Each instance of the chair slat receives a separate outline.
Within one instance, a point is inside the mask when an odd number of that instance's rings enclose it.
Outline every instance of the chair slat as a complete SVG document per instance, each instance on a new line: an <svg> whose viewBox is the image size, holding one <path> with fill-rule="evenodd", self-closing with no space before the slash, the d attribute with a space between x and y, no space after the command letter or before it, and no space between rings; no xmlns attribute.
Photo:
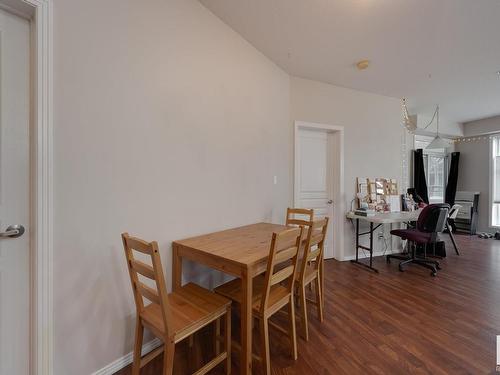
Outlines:
<svg viewBox="0 0 500 375"><path fill-rule="evenodd" d="M275 265L278 264L282 263L294 257L298 251L297 247L294 246L287 249L280 251L275 257Z"/></svg>
<svg viewBox="0 0 500 375"><path fill-rule="evenodd" d="M155 280L155 275L153 267L150 266L142 262L131 259L130 262L130 266L131 266L133 270L146 277L150 279Z"/></svg>
<svg viewBox="0 0 500 375"><path fill-rule="evenodd" d="M160 305L160 299L159 295L157 291L147 286L141 282L137 280L136 287L137 289L140 294L144 297L152 302L157 304Z"/></svg>
<svg viewBox="0 0 500 375"><path fill-rule="evenodd" d="M307 257L307 261L310 261L315 259L320 255L321 251L319 248L317 248L309 253Z"/></svg>
<svg viewBox="0 0 500 375"><path fill-rule="evenodd" d="M277 251L281 251L286 248L291 246L289 245L294 244L295 244L296 240L299 235L301 231L301 228L292 228L281 232L277 233Z"/></svg>
<svg viewBox="0 0 500 375"><path fill-rule="evenodd" d="M270 280L270 284L273 285L277 284L283 281L292 275L294 271L294 267L295 266L291 265L284 268L274 274L273 275Z"/></svg>
<svg viewBox="0 0 500 375"><path fill-rule="evenodd" d="M129 248L150 255L152 254L152 248L151 244L140 239L133 237L128 237L126 240Z"/></svg>
<svg viewBox="0 0 500 375"><path fill-rule="evenodd" d="M317 234L313 235L310 242L310 246L313 246L319 244L322 240L323 242L324 237L322 233Z"/></svg>
<svg viewBox="0 0 500 375"><path fill-rule="evenodd" d="M310 223L311 222L307 220L297 219L293 219L293 218L287 220L286 225L290 226L291 225L304 226L308 226Z"/></svg>
<svg viewBox="0 0 500 375"><path fill-rule="evenodd" d="M288 208L287 210L287 214L290 214L309 215L313 214L313 210L312 209L300 208Z"/></svg>

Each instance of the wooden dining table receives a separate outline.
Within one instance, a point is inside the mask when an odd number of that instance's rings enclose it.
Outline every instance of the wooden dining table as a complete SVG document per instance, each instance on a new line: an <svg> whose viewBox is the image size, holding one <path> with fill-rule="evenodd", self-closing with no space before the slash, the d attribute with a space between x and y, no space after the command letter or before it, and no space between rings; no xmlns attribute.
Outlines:
<svg viewBox="0 0 500 375"><path fill-rule="evenodd" d="M279 232L288 228L286 226L267 223L259 223L194 237L173 242L173 291L179 289L182 284L182 263L184 258L237 277L242 280L241 327L241 355L240 362L241 374L250 374L252 369L252 281L254 277L266 271L268 256L273 232Z"/></svg>

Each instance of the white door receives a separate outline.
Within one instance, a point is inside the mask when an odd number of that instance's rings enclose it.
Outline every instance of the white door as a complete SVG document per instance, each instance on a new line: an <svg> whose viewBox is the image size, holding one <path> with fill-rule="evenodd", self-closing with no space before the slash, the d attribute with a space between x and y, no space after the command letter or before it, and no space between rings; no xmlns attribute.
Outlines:
<svg viewBox="0 0 500 375"><path fill-rule="evenodd" d="M28 232L30 192L29 159L29 97L30 90L29 69L30 31L29 22L11 14L0 10L0 231L2 235L0 239L0 374L10 374L23 375L29 373L29 354L30 350L29 331L30 324L29 285L29 236L26 232L18 238L6 237L5 231L10 225L22 224ZM16 234L15 230L8 233Z"/></svg>
<svg viewBox="0 0 500 375"><path fill-rule="evenodd" d="M334 217L333 186L333 149L332 133L322 130L317 130L303 129L299 128L297 135L296 145L295 172L296 170L295 183L295 206L302 208L310 208L314 209L315 217L321 217L328 216L330 221L325 248L325 258L332 258L334 254L333 249L333 221Z"/></svg>

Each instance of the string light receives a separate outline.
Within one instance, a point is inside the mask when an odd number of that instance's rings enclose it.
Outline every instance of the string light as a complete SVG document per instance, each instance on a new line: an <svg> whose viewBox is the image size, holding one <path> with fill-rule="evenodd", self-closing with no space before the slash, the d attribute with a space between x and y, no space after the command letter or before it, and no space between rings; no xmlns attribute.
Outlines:
<svg viewBox="0 0 500 375"><path fill-rule="evenodd" d="M402 112L403 122L404 126L409 133L413 135L417 128L417 124L413 121L409 114L406 102L406 98L402 98ZM479 142L491 139L494 136L492 135L488 136L461 137L451 140L452 143L473 142ZM422 129L426 129L433 121L436 115L436 111L433 117L428 125ZM406 148L406 143L403 147ZM403 165L403 169L406 167ZM500 70L498 73L500 74Z"/></svg>
<svg viewBox="0 0 500 375"><path fill-rule="evenodd" d="M476 136L474 137L464 137L456 138L451 141L454 143L473 142L479 142L488 140L494 137L492 136Z"/></svg>

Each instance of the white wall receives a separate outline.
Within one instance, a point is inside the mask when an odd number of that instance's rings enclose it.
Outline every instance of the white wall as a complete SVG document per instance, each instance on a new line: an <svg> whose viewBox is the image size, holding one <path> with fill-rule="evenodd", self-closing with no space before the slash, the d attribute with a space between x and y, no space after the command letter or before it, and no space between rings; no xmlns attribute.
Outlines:
<svg viewBox="0 0 500 375"><path fill-rule="evenodd" d="M459 174L457 190L472 191L480 191L479 206L479 210L478 231L497 231L489 227L489 214L490 210L489 201L489 194L490 190L489 181L489 163L490 157L489 140L482 139L478 141L466 142L458 142L455 149L461 153L460 158ZM470 122L464 124L464 136L471 137L500 132L500 116L497 116Z"/></svg>
<svg viewBox="0 0 500 375"><path fill-rule="evenodd" d="M489 144L489 140L482 140L471 142L458 142L456 145L456 151L460 152L459 169L457 185L457 191L480 191L479 204L479 208L478 231L489 231Z"/></svg>
<svg viewBox="0 0 500 375"><path fill-rule="evenodd" d="M455 137L464 135L464 125L460 123L454 122L449 120L440 112L439 130L439 134L444 137ZM432 116L417 115L417 124L418 128L416 133L423 135L435 137L437 129L437 123L436 119L429 125L430 121L432 120ZM427 125L428 127L424 129Z"/></svg>
<svg viewBox="0 0 500 375"><path fill-rule="evenodd" d="M356 176L381 176L401 179L401 109L399 99L375 95L296 78L289 77L195 0L151 0L146 4L136 1L54 0L55 71L55 226L54 273L56 374L87 374L99 369L130 351L132 347L134 305L120 238L122 231L159 241L166 274L171 274L171 240L264 220L282 222L286 208L292 201L293 120L300 120L345 126L345 201L348 208L354 195ZM219 274L204 272L198 274L197 280L209 286L221 280ZM346 255L353 254L353 235L350 223L345 222ZM273 175L278 176L278 185L273 185Z"/></svg>
<svg viewBox="0 0 500 375"><path fill-rule="evenodd" d="M475 121L468 122L463 125L464 129L464 136L473 136L482 135L500 132L500 116L495 116L493 117L487 118Z"/></svg>
<svg viewBox="0 0 500 375"><path fill-rule="evenodd" d="M171 241L201 233L261 221L281 221L292 196L291 169L293 132L290 123L289 77L195 0L153 0L146 2L131 0L54 0L55 142L55 231L54 246L55 374L90 374L129 352L132 346L134 306L120 235L123 231L159 242L166 273L170 275ZM278 175L278 185L273 185L273 175ZM202 282L211 283L212 273Z"/></svg>
<svg viewBox="0 0 500 375"><path fill-rule="evenodd" d="M402 154L401 141L405 132L401 124L401 103L399 99L372 94L299 78L291 78L291 119L342 126L345 127L344 151L345 191L345 207L349 209L356 190L356 177L384 177L402 180ZM351 258L354 254L354 234L353 227L350 222L346 220L344 226L344 255ZM376 249L381 249L382 241L374 239Z"/></svg>

